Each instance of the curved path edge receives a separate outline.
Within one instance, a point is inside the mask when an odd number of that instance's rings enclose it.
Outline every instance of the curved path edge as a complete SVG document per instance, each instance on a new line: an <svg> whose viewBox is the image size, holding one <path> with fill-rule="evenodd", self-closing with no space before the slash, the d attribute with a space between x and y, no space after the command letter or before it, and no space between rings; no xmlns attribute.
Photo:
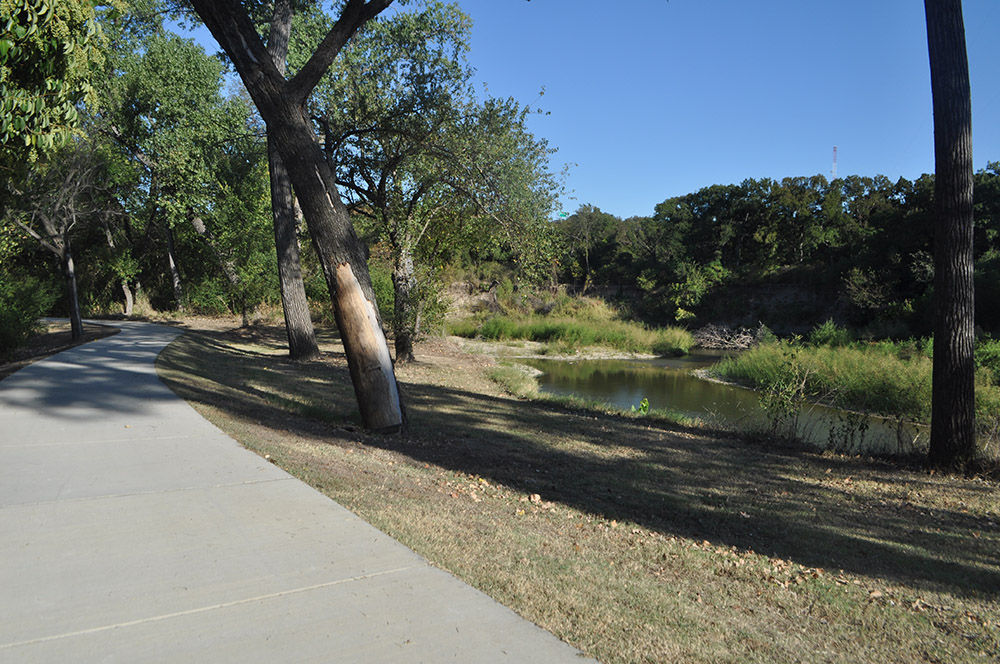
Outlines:
<svg viewBox="0 0 1000 664"><path fill-rule="evenodd" d="M159 352L183 331L153 324L115 321L119 334L79 346L33 364L0 381L0 605L0 660L7 662L69 661L354 662L579 662L587 659L577 650L426 561L341 506L246 449L214 427L159 381L153 364Z"/></svg>

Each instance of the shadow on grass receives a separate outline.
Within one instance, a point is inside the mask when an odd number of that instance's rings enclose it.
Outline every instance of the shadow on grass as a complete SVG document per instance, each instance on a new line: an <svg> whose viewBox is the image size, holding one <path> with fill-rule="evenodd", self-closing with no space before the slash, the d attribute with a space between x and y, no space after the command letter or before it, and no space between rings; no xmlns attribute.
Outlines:
<svg viewBox="0 0 1000 664"><path fill-rule="evenodd" d="M569 409L555 404L504 399L448 387L414 383L402 385L412 429L405 435L383 437L355 433L356 426L336 426L335 422L357 422L354 396L346 366L328 363L298 364L268 354L236 349L218 335L196 334L178 340L159 360L169 386L183 397L281 430L343 444L359 442L403 454L411 459L478 476L604 517L638 524L665 533L780 557L810 567L847 571L917 588L991 600L1000 595L1000 527L992 520L953 509L933 509L904 497L897 469L849 459L833 459L784 451L771 451L707 431L651 426L648 421ZM290 414L270 393L294 391L314 409L329 411L326 422ZM886 488L873 494L850 487L852 473ZM994 485L964 482L960 491L997 493ZM921 491L932 491L911 473L905 473ZM173 371L200 379L180 379Z"/></svg>

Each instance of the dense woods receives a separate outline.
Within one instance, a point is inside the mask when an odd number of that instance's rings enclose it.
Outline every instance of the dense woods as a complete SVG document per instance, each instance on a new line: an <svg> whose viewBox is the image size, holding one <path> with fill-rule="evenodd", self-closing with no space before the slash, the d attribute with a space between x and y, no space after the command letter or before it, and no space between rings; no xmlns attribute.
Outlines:
<svg viewBox="0 0 1000 664"><path fill-rule="evenodd" d="M929 336L933 331L934 175L925 175L914 181L853 175L830 182L822 175L781 179L748 179L739 184L717 185L658 203L652 216L620 219L588 204L555 225L562 250L555 276L559 281L616 298L652 323L685 322L691 327L714 323L753 327L762 322L781 334L803 334L830 318L871 338ZM975 239L976 323L982 332L1000 332L1000 312L995 305L1000 293L1000 162L975 173Z"/></svg>

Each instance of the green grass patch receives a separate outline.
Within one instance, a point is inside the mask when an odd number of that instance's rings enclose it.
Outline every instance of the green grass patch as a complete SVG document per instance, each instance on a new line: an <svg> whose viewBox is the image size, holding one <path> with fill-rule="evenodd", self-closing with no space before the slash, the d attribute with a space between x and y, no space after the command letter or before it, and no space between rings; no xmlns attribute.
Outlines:
<svg viewBox="0 0 1000 664"><path fill-rule="evenodd" d="M847 410L888 418L896 421L926 424L930 422L932 365L930 340L910 340L901 342L851 343L844 345L806 345L785 341L767 343L721 362L713 368L713 373L725 379L771 394L790 387L799 390L807 398ZM995 456L1000 430L1000 386L996 384L993 366L995 345L990 341L977 356L976 407L980 443L989 458Z"/></svg>
<svg viewBox="0 0 1000 664"><path fill-rule="evenodd" d="M693 336L684 328L672 327L651 329L638 324L624 321L599 319L582 319L536 314L522 317L494 316L478 323L469 320L452 323L448 329L451 334L468 338L481 338L492 341L525 340L554 344L569 349L602 346L633 353L652 353L665 356L686 354L694 344Z"/></svg>

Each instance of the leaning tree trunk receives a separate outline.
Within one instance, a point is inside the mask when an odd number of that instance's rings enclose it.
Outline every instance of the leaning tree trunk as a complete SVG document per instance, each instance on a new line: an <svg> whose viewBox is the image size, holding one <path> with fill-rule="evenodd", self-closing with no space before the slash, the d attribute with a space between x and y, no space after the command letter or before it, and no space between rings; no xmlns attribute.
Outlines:
<svg viewBox="0 0 1000 664"><path fill-rule="evenodd" d="M936 311L932 389L932 414L929 462L932 466L959 467L967 465L975 455L973 224L973 183L971 95L961 0L925 0L925 6L933 103L935 146L935 282Z"/></svg>
<svg viewBox="0 0 1000 664"><path fill-rule="evenodd" d="M62 249L62 264L67 290L71 328L71 338L75 341L81 340L83 336L83 325L79 302L75 267L68 238L64 238Z"/></svg>
<svg viewBox="0 0 1000 664"><path fill-rule="evenodd" d="M355 233L348 211L340 196L334 176L315 139L305 108L308 97L339 51L358 28L390 4L391 0L346 0L338 19L308 61L289 82L276 70L248 15L235 0L190 0L194 8L231 59L266 124L268 134L287 169L323 269L348 362L358 405L366 429L397 430L406 425L392 362L374 298L367 267L366 248Z"/></svg>
<svg viewBox="0 0 1000 664"><path fill-rule="evenodd" d="M367 267L366 249L355 232L347 210L333 182L333 176L301 115L301 127L282 122L268 126L268 135L274 137L295 189L321 264L334 307L335 318L345 350L359 408L366 428L376 430L397 430L405 425L396 379Z"/></svg>
<svg viewBox="0 0 1000 664"><path fill-rule="evenodd" d="M279 283L289 347L289 354L292 359L305 361L319 358L319 351L302 277L297 232L297 223L292 186L278 151L269 138L268 143L268 153L273 223L275 236ZM278 71L284 74L293 11L290 0L276 0L271 23L267 48Z"/></svg>
<svg viewBox="0 0 1000 664"><path fill-rule="evenodd" d="M415 291L416 284L414 262L410 247L404 246L398 249L395 256L392 277L394 289L394 314L393 327L396 362L412 362L414 358L413 346L417 332L417 322L418 304Z"/></svg>

